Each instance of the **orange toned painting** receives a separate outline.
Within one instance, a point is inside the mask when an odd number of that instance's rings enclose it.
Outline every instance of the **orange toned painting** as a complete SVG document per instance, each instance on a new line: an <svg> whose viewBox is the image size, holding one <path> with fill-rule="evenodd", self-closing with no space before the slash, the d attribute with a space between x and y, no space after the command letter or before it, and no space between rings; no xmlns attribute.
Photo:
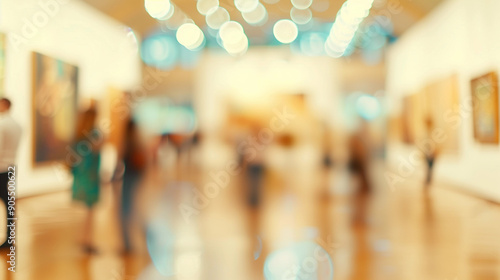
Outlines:
<svg viewBox="0 0 500 280"><path fill-rule="evenodd" d="M74 129L77 115L78 68L61 60L37 53L33 53L33 133L34 137L33 142L33 164L38 164L64 160L70 149L74 134Z"/></svg>
<svg viewBox="0 0 500 280"><path fill-rule="evenodd" d="M458 80L456 75L452 75L446 78L440 79L430 84L425 88L426 100L426 111L424 119L422 119L422 124L426 118L431 119L432 126L427 128L426 137L429 137L433 139L439 147L440 152L454 154L459 153L459 127L455 124L457 123L449 120L458 115L459 109L459 103ZM436 138L435 135L440 135L443 134L444 136ZM438 138L443 139L438 141Z"/></svg>
<svg viewBox="0 0 500 280"><path fill-rule="evenodd" d="M498 77L496 72L491 72L487 74L472 80L471 85L471 89L473 104L473 117L474 137L479 143L498 144L499 140L499 133L498 82Z"/></svg>

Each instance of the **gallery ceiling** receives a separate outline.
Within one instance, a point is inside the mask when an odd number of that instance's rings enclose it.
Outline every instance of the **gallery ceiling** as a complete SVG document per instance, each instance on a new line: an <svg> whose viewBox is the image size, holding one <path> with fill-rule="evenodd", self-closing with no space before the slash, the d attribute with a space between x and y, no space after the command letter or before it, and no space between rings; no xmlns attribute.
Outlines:
<svg viewBox="0 0 500 280"><path fill-rule="evenodd" d="M443 0L375 0L371 13L371 15L383 15L391 19L394 29L394 35L399 36L413 24L421 19L440 3ZM142 36L146 35L159 27L158 21L150 17L144 8L144 0L82 0L104 13L130 27ZM343 0L314 0L311 8L315 20L325 22L333 22L338 11L344 2ZM292 5L290 0L280 0L273 4L264 3L267 1L261 1L267 9L269 16L268 25L279 19L290 17L290 11ZM170 0L197 24L201 27L205 26L205 17L198 12L196 6L197 0ZM240 13L234 6L233 0L220 0L220 6L225 8L229 11L231 19L244 23ZM243 24L249 36L259 36L259 34L264 28L258 28Z"/></svg>

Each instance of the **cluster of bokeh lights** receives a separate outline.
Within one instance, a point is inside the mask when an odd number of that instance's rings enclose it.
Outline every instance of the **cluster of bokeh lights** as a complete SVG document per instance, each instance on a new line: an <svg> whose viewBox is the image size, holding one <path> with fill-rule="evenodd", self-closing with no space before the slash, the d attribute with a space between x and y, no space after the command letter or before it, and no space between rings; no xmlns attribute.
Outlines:
<svg viewBox="0 0 500 280"><path fill-rule="evenodd" d="M203 31L194 23L188 22L180 26L177 31L176 36L178 42L185 47L190 50L194 50L200 48L204 42L205 38Z"/></svg>
<svg viewBox="0 0 500 280"><path fill-rule="evenodd" d="M342 6L338 13L327 40L325 44L325 50L327 54L333 57L339 57L343 56L353 39L362 21L368 16L374 0L347 0Z"/></svg>
<svg viewBox="0 0 500 280"><path fill-rule="evenodd" d="M342 6L328 32L317 30L307 31L306 26L318 26L313 19L313 11L323 11L329 7L328 1L322 0L285 0L291 2L290 19L280 19L273 23L267 24L270 17L266 5L275 5L281 0L233 0L234 10L230 12L225 8L221 6L220 0L197 0L196 5L197 11L205 17L206 26L200 26L191 19L169 0L145 0L144 5L150 16L156 19L163 25L175 31L175 41L189 51L198 51L204 48L208 42L216 42L228 53L235 56L239 56L246 53L250 45L250 40L245 31L245 26L231 18L231 14L235 12L240 13L245 23L249 25L271 30L274 38L281 44L292 44L307 55L328 55L332 57L338 57L350 55L354 38L361 23L368 15L374 0L347 0ZM151 60L159 59L165 62L167 57L176 53L172 48L172 39L163 39L147 42L148 38L143 42L143 47L148 47L146 56Z"/></svg>
<svg viewBox="0 0 500 280"><path fill-rule="evenodd" d="M241 55L245 53L248 49L249 41L247 36L241 24L235 21L228 21L222 25L219 31L218 35L221 41L221 44L228 53L232 55Z"/></svg>

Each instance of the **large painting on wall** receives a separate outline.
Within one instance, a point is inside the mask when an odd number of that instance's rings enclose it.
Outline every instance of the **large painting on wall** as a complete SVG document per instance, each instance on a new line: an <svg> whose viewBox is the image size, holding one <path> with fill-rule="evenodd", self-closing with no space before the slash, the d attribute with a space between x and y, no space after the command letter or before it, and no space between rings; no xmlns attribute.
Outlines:
<svg viewBox="0 0 500 280"><path fill-rule="evenodd" d="M6 49L6 38L5 34L1 33L0 34L0 97L4 96L5 94L5 67Z"/></svg>
<svg viewBox="0 0 500 280"><path fill-rule="evenodd" d="M455 154L459 152L459 127L456 126L456 123L449 120L451 115L457 115L459 111L459 101L458 79L457 75L452 75L445 78L440 79L431 83L425 87L426 103L426 109L424 121L430 121L431 127L427 127L426 130L432 130L427 132L426 133L426 137L430 137L438 147L440 153L448 153ZM445 136L440 138L438 137L433 137L433 133L437 133L439 135L441 131Z"/></svg>
<svg viewBox="0 0 500 280"><path fill-rule="evenodd" d="M471 89L473 109L473 116L474 138L481 143L498 144L499 140L499 124L498 77L496 72L492 72L474 79L471 82Z"/></svg>
<svg viewBox="0 0 500 280"><path fill-rule="evenodd" d="M457 114L459 106L458 79L455 74L450 76L430 83L414 94L405 96L403 100L403 141L410 144L426 143L422 141L433 140L440 152L456 154L459 150L459 130L454 123L449 121L449 115ZM444 135L444 137L437 138L432 135Z"/></svg>
<svg viewBox="0 0 500 280"><path fill-rule="evenodd" d="M420 91L413 94L405 96L403 100L403 142L410 144L415 144L425 136L424 127L422 121L424 119L425 111L425 106L424 102L425 92Z"/></svg>
<svg viewBox="0 0 500 280"><path fill-rule="evenodd" d="M78 68L61 60L38 53L33 53L33 160L34 165L65 160L66 156L71 153L69 150L73 139L77 113Z"/></svg>
<svg viewBox="0 0 500 280"><path fill-rule="evenodd" d="M402 139L404 143L411 144L413 143L411 127L411 113L410 115L412 105L411 101L412 101L410 96L405 96L402 100L402 109L403 107L402 114L401 128L402 134Z"/></svg>

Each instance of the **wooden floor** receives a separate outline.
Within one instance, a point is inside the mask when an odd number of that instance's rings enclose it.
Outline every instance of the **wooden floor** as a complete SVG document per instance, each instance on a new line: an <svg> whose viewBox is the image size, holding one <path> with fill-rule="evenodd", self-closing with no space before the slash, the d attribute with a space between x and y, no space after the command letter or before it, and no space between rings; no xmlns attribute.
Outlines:
<svg viewBox="0 0 500 280"><path fill-rule="evenodd" d="M491 280L500 279L500 206L458 192L436 183L426 196L417 180L404 182L392 191L381 182L370 197L356 197L351 193L352 178L342 170L325 171L315 167L283 170L269 170L266 175L260 207L249 207L245 198L247 180L244 175L231 176L229 186L209 192L202 208L193 201L195 190L203 192L203 188L213 181L208 173L216 168L193 172L180 182L173 179L169 172L160 168L149 171L136 198L136 214L133 219L134 253L122 254L119 212L119 186L103 186L101 201L97 207L93 237L99 254L88 255L83 252L80 245L85 208L71 201L69 192L62 192L19 200L17 237L18 243L16 273L8 272L5 251L0 252L5 261L0 262L1 279L60 279L83 280L168 279L253 280L264 279L264 272L272 279L331 279L329 258L321 258L301 245L321 246L331 257L334 279L339 280L379 279L384 280ZM294 275L301 266L302 276Z"/></svg>

